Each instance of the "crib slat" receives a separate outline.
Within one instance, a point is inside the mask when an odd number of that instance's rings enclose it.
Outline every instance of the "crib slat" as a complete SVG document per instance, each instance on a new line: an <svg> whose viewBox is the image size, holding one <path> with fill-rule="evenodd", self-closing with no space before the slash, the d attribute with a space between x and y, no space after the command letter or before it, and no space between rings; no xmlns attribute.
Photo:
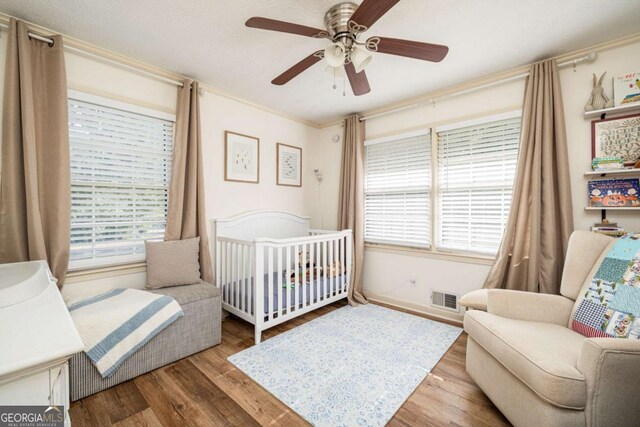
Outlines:
<svg viewBox="0 0 640 427"><path fill-rule="evenodd" d="M220 262L221 256L220 241L216 239L215 244L216 257L215 262L215 281L216 279L215 285L219 288L224 285L223 284L221 276L221 267Z"/></svg>
<svg viewBox="0 0 640 427"><path fill-rule="evenodd" d="M338 252L340 255L340 275L338 281L338 294L342 294L343 289L344 277L344 240L341 236L340 239L336 242L338 245Z"/></svg>
<svg viewBox="0 0 640 427"><path fill-rule="evenodd" d="M248 285L249 288L248 293L249 294L248 301L249 305L248 310L252 316L255 316L255 304L254 297L255 293L254 288L256 286L255 265L256 260L255 253L255 246L250 246L249 253L250 260L249 273L250 277Z"/></svg>
<svg viewBox="0 0 640 427"><path fill-rule="evenodd" d="M302 307L305 307L307 304L307 293L306 289L307 279L307 244L302 244L302 257L303 265L301 266L302 272L301 284L302 288L301 292L302 294Z"/></svg>
<svg viewBox="0 0 640 427"><path fill-rule="evenodd" d="M314 276L315 278L315 256L314 258L315 252L315 242L309 243L309 264L310 268L309 281L309 304L313 304L315 300L314 298L315 290L314 292L315 284L314 286L315 281Z"/></svg>
<svg viewBox="0 0 640 427"><path fill-rule="evenodd" d="M344 292L345 289L344 286L346 274L345 269L346 271L345 249L345 237L341 237L340 240L340 244L341 264L342 268L340 282L340 293Z"/></svg>
<svg viewBox="0 0 640 427"><path fill-rule="evenodd" d="M334 278L335 278L336 265L335 260L334 245L334 241L328 241L329 249L329 257L331 268L330 267L331 273L329 279L329 297L333 296L333 292L335 291L335 282Z"/></svg>
<svg viewBox="0 0 640 427"><path fill-rule="evenodd" d="M245 291L244 295L245 301L245 312L249 315L251 312L250 308L251 304L251 300L249 298L249 294L251 286L252 281L251 268L251 246L245 246L245 251L246 261L244 269L245 285L244 291Z"/></svg>
<svg viewBox="0 0 640 427"><path fill-rule="evenodd" d="M237 297L239 285L237 275L237 265L238 261L237 252L237 244L233 243L231 245L231 266L230 270L231 274L231 279L233 284L233 288L232 303L234 307L238 307L238 299Z"/></svg>
<svg viewBox="0 0 640 427"><path fill-rule="evenodd" d="M291 268L292 264L291 255L292 247L287 245L286 250L286 262L287 260L286 269L287 267L286 276L287 283L286 290L286 302L282 301L285 305L282 307L286 309L286 314L290 314L290 303L291 291L290 284Z"/></svg>
<svg viewBox="0 0 640 427"><path fill-rule="evenodd" d="M283 260L282 247L277 247L277 269L278 275L277 292L277 296L276 313L279 318L282 314L283 294L282 296L283 283L286 283L287 278L285 274L284 282L282 277L283 273L283 266L282 264Z"/></svg>
<svg viewBox="0 0 640 427"><path fill-rule="evenodd" d="M242 289L241 293L242 309L245 313L249 313L248 305L249 305L248 295L248 291L249 285L248 281L250 277L247 273L247 269L250 264L250 260L248 258L248 247L244 245L241 246L242 254L242 265L241 269L242 273Z"/></svg>
<svg viewBox="0 0 640 427"><path fill-rule="evenodd" d="M323 300L326 299L327 294L326 290L327 284L328 271L327 260L327 242L323 240L322 244L322 248L323 268L322 291L321 295Z"/></svg>
<svg viewBox="0 0 640 427"><path fill-rule="evenodd" d="M322 276L322 262L321 258L322 254L322 246L319 241L315 243L316 249L316 263L319 268L316 271L316 302L320 302L320 297L322 294L321 290Z"/></svg>
<svg viewBox="0 0 640 427"><path fill-rule="evenodd" d="M225 295L225 299L228 305L230 302L229 297L231 284L229 280L229 273L228 269L229 265L229 243L224 241L224 263Z"/></svg>
<svg viewBox="0 0 640 427"><path fill-rule="evenodd" d="M299 295L300 289L299 291L301 281L300 274L301 269L300 262L300 246L295 245L293 249L294 251L295 261L294 265L296 266L295 272L294 295L294 302L291 306L293 311L298 310L299 304Z"/></svg>
<svg viewBox="0 0 640 427"><path fill-rule="evenodd" d="M338 293L338 288L340 285L340 280L338 276L338 272L339 273L341 268L340 263L340 242L338 239L334 239L333 242L334 251L334 255L333 255L336 261L336 273L334 278L333 279L334 284L335 288L334 292Z"/></svg>
<svg viewBox="0 0 640 427"><path fill-rule="evenodd" d="M227 242L226 248L227 256L226 260L227 264L226 266L227 274L227 282L228 292L227 299L229 304L233 306L232 295L232 280L231 273L230 269L232 256L231 251L231 243Z"/></svg>
<svg viewBox="0 0 640 427"><path fill-rule="evenodd" d="M273 304L273 288L274 284L273 281L274 277L273 258L273 248L268 246L268 286L267 303L269 320L273 320L273 313L274 309Z"/></svg>

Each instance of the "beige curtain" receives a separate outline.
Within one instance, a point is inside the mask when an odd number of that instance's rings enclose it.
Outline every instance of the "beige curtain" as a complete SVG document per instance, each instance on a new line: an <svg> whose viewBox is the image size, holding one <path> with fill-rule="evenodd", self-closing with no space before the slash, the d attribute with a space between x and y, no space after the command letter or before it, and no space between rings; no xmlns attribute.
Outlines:
<svg viewBox="0 0 640 427"><path fill-rule="evenodd" d="M28 29L23 22L10 19L4 86L2 146L2 177L0 187L0 263L40 260L47 260L59 286L63 284L68 265L70 238L70 175L68 131L67 86L62 37L54 35L52 47L44 42L29 38Z"/></svg>
<svg viewBox="0 0 640 427"><path fill-rule="evenodd" d="M533 64L526 82L520 149L517 166L511 210L505 233L494 264L485 283L484 288L502 288L554 294L558 293L569 237L573 230L573 214L564 113L559 74L555 59Z"/></svg>
<svg viewBox="0 0 640 427"><path fill-rule="evenodd" d="M353 233L353 245L351 282L348 294L348 300L351 305L368 302L362 293L363 285L364 237L364 123L360 122L357 115L352 115L345 119L341 171L338 222L340 229L351 229Z"/></svg>
<svg viewBox="0 0 640 427"><path fill-rule="evenodd" d="M205 209L204 183L198 88L198 83L185 79L183 87L179 87L176 114L175 138L173 156L172 174L169 192L169 208L165 236L165 240L177 240L200 236L200 267L202 280L213 284L212 266L208 242Z"/></svg>

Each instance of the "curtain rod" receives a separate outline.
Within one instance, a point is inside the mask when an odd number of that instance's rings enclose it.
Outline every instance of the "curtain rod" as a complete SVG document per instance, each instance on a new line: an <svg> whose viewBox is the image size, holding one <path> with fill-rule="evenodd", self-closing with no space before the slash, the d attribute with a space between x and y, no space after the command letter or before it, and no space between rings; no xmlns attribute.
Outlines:
<svg viewBox="0 0 640 427"><path fill-rule="evenodd" d="M82 49L70 46L64 46L64 49L99 61L117 66L134 72L143 75L171 84L181 87L185 86L182 82L161 76L157 74L111 59L86 51ZM28 36L34 39L48 43L53 45L54 40L29 31ZM9 28L8 24L0 22L0 28L7 29Z"/></svg>
<svg viewBox="0 0 640 427"><path fill-rule="evenodd" d="M433 103L462 95L471 93L495 86L529 77L529 72L524 73L492 82L438 97L431 98L427 100L416 102L416 103L373 114L366 116L360 117L358 121L363 121L392 114L410 109L416 108L429 103ZM568 66L575 66L580 63L585 62L592 62L596 59L597 54L594 50L585 55L559 64L558 63L558 68L564 68Z"/></svg>

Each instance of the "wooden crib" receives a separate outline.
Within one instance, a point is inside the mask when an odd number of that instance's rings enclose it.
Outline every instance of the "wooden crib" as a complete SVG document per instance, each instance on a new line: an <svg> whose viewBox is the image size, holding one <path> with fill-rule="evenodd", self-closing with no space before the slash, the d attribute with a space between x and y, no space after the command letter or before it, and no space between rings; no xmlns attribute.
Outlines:
<svg viewBox="0 0 640 427"><path fill-rule="evenodd" d="M255 344L260 343L262 331L303 314L346 297L350 284L352 261L352 230L332 231L309 229L309 218L281 211L253 211L228 218L214 221L216 286L222 291L222 307L229 312L255 325Z"/></svg>

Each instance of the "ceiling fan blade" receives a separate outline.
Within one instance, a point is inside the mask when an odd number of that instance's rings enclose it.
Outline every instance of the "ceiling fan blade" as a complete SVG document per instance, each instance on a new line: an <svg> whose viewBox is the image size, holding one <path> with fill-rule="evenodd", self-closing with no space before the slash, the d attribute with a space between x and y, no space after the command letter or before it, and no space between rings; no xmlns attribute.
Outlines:
<svg viewBox="0 0 640 427"><path fill-rule="evenodd" d="M370 92L370 88L369 83L364 70L359 73L356 73L353 63L350 62L344 66L351 86L355 96L363 95Z"/></svg>
<svg viewBox="0 0 640 427"><path fill-rule="evenodd" d="M394 55L403 56L433 62L439 62L443 60L447 54L449 49L447 46L407 40L382 37L372 37L367 40L366 47L371 51Z"/></svg>
<svg viewBox="0 0 640 427"><path fill-rule="evenodd" d="M318 62L323 58L324 51L320 50L313 53L302 60L296 64L274 79L271 83L275 85L284 85L297 76Z"/></svg>
<svg viewBox="0 0 640 427"><path fill-rule="evenodd" d="M249 27L268 30L288 33L311 37L321 38L328 37L328 33L324 30L319 29L272 19L260 17L252 17L246 21L245 25Z"/></svg>
<svg viewBox="0 0 640 427"><path fill-rule="evenodd" d="M358 32L363 32L370 28L375 22L400 1L398 0L364 0L350 18L349 20L367 28Z"/></svg>

